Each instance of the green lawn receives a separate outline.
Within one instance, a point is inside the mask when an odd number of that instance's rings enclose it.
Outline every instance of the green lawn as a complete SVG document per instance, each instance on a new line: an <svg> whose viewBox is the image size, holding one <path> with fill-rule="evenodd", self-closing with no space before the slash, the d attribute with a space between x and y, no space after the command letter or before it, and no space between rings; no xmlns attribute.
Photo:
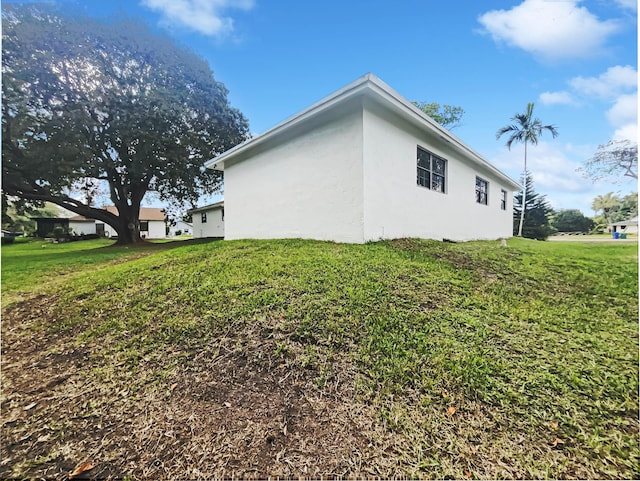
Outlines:
<svg viewBox="0 0 640 481"><path fill-rule="evenodd" d="M243 356L234 377L248 364L286 369L290 379L312 379L305 389L362 413L351 422L366 424L361 418L368 415L377 434L353 439L360 452L370 451L370 463L342 471L345 475L371 476L377 462L382 476L422 478L637 478L640 474L638 420L638 249L636 244L541 242L513 239L503 248L496 242L445 243L419 240L402 240L353 245L297 240L213 242L132 254L130 249L110 248L103 241L60 245L15 245L2 248L2 299L45 293L53 299L45 319L24 326L24 333L44 333L75 349L89 349L90 368L81 371L95 383L126 382L141 401L158 392L171 392L190 372L201 372L204 357L217 369L228 354ZM304 476L304 471L276 471L280 458L263 456L259 478L277 475ZM54 456L50 453L41 464L18 464L7 472L15 476L40 475ZM247 471L217 471L212 467L205 477L224 472L246 475ZM186 398L180 402L195 414L199 408ZM167 467L164 476L186 475ZM134 476L145 478L144 471L133 471Z"/></svg>
<svg viewBox="0 0 640 481"><path fill-rule="evenodd" d="M164 240L133 247L114 246L114 241L107 239L62 243L57 243L26 238L16 238L15 243L3 245L1 250L2 270L2 299L4 306L19 297L21 293L42 290L44 286L52 285L84 271L103 267L112 262L136 258L164 247L157 244L171 243L171 247L176 246L175 241Z"/></svg>

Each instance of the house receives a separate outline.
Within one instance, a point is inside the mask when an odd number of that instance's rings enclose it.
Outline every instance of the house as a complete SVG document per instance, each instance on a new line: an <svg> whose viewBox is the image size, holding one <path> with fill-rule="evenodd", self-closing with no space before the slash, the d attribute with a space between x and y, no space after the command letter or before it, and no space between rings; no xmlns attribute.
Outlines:
<svg viewBox="0 0 640 481"><path fill-rule="evenodd" d="M193 231L193 224L180 220L176 220L174 225L169 225L169 236L174 236L182 234L192 235ZM177 234L178 231L181 234Z"/></svg>
<svg viewBox="0 0 640 481"><path fill-rule="evenodd" d="M2 230L1 241L2 244L12 244L13 242L16 237L20 237L24 234L21 232L15 232L4 230Z"/></svg>
<svg viewBox="0 0 640 481"><path fill-rule="evenodd" d="M76 235L94 235L97 233L96 228L96 222L94 219L90 219L79 215L68 218L68 225L69 231L73 232Z"/></svg>
<svg viewBox="0 0 640 481"><path fill-rule="evenodd" d="M613 223L611 225L611 232L627 233L631 233L638 234L638 216L636 216L627 220Z"/></svg>
<svg viewBox="0 0 640 481"><path fill-rule="evenodd" d="M32 217L30 218L36 222L36 228L35 237L42 238L50 237L56 227L61 227L66 233L69 229L69 218L49 217Z"/></svg>
<svg viewBox="0 0 640 481"><path fill-rule="evenodd" d="M166 237L165 213L163 209L147 207L141 207L139 214L140 234L142 238L151 239L158 239ZM99 234L103 233L107 237L117 237L117 231L111 226L100 221L96 221L96 229ZM117 215L119 210L114 206L107 206L103 209Z"/></svg>
<svg viewBox="0 0 640 481"><path fill-rule="evenodd" d="M89 235L96 234L100 236L112 237L116 237L117 233L115 229L104 222L78 215L71 217L58 217L54 218L36 217L32 218L36 223L36 237L46 237L53 231L55 227L62 227L66 231L71 232L76 235ZM165 213L163 209L157 208L141 207L139 216L140 228L140 233L143 238L154 239L165 238L166 234ZM119 210L114 206L107 206L102 208L117 215Z"/></svg>
<svg viewBox="0 0 640 481"><path fill-rule="evenodd" d="M193 238L224 238L225 234L225 211L224 200L215 203L189 210L188 213L192 216L193 230Z"/></svg>
<svg viewBox="0 0 640 481"><path fill-rule="evenodd" d="M225 239L256 238L307 238L354 243L363 243L372 240L411 237L460 240L508 238L512 236L513 191L521 189L518 184L372 74L368 74L267 131L206 162L205 167L224 171L225 193Z"/></svg>

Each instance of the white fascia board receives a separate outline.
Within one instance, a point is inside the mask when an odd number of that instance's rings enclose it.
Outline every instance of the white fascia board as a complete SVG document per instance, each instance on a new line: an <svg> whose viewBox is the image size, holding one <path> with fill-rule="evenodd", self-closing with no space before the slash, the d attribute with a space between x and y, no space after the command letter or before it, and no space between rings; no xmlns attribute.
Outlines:
<svg viewBox="0 0 640 481"><path fill-rule="evenodd" d="M368 73L348 85L263 133L221 154L215 158L204 163L205 167L222 171L225 163L249 148L260 145L266 142L277 134L308 120L345 101L359 94L369 95L382 101L383 105L392 110L404 118L424 129L430 130L457 150L468 159L492 172L515 190L522 190L521 186L486 160L449 131L440 125L384 82L372 73Z"/></svg>
<svg viewBox="0 0 640 481"><path fill-rule="evenodd" d="M502 172L461 140L439 124L417 107L403 97L397 92L381 80L374 76L372 82L378 89L377 94L396 106L395 108L396 113L421 127L431 130L443 140L449 144L474 163L479 164L493 173L515 190L521 190L522 186Z"/></svg>
<svg viewBox="0 0 640 481"><path fill-rule="evenodd" d="M224 207L224 200L223 200L211 204L199 207L196 207L187 211L187 213L191 214L207 210L214 209L220 207Z"/></svg>
<svg viewBox="0 0 640 481"><path fill-rule="evenodd" d="M224 162L230 160L242 152L251 147L255 147L264 143L277 134L283 131L293 127L327 110L336 104L341 102L346 99L355 95L364 89L372 74L366 74L350 84L316 103L299 113L292 116L263 133L238 145L214 158L204 163L205 167L217 170L224 170Z"/></svg>

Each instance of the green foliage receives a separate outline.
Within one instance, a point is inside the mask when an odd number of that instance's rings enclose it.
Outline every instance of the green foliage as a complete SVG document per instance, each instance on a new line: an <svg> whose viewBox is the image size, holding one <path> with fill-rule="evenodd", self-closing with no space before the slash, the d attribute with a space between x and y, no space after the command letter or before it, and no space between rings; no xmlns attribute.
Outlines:
<svg viewBox="0 0 640 481"><path fill-rule="evenodd" d="M530 101L527 105L526 113L517 113L510 119L515 123L502 127L496 134L497 140L504 135L509 133L506 145L509 150L514 142L517 143L536 145L544 131L548 131L554 138L558 135L557 128L552 125L543 125L539 119L533 117L534 103ZM526 162L524 171L527 171Z"/></svg>
<svg viewBox="0 0 640 481"><path fill-rule="evenodd" d="M612 192L606 194L597 196L592 202L592 208L600 220L599 223L605 227L610 223L622 221L638 215L638 193L636 192L621 197Z"/></svg>
<svg viewBox="0 0 640 481"><path fill-rule="evenodd" d="M220 187L221 174L202 168L203 162L248 138L248 125L241 113L228 105L226 88L214 79L207 63L193 54L178 47L167 37L154 34L144 25L127 20L104 23L39 6L4 3L2 7L3 35L2 54L2 173L4 193L31 201L51 201L81 215L102 220L117 229L120 242L139 241L138 220L140 203L148 190L156 191L161 199L181 204L195 202L201 193L212 193ZM92 199L102 183L108 183L110 199L118 209L118 216L90 206ZM84 191L87 204L71 198L68 194L73 189Z"/></svg>
<svg viewBox="0 0 640 481"><path fill-rule="evenodd" d="M61 226L58 226L54 227L52 232L48 234L49 237L53 237L58 241L60 241L68 238L70 234L68 230L68 229L65 228Z"/></svg>
<svg viewBox="0 0 640 481"><path fill-rule="evenodd" d="M30 217L56 217L59 215L57 205L48 203L39 208L23 203L19 201L7 202L7 206L3 213L2 220L2 229L14 232L21 232L26 235L33 235L36 230L36 222Z"/></svg>
<svg viewBox="0 0 640 481"><path fill-rule="evenodd" d="M531 174L527 172L525 177L521 181L525 189L527 197L526 198L525 208L527 215L521 225L522 214L523 192L518 192L514 197L514 208L513 229L514 235L521 235L522 237L540 240L544 240L555 231L551 225L550 218L553 210L546 200L546 196L537 194L534 189L533 178Z"/></svg>
<svg viewBox="0 0 640 481"><path fill-rule="evenodd" d="M166 390L182 373L212 368L235 357L250 359L268 374L281 362L292 380L303 371L316 379L304 389L318 389L334 403L358 403L349 416L373 410L383 438L392 440L399 478L464 478L467 468L474 478L495 478L482 466L495 466L507 460L513 478L634 478L640 453L638 441L638 269L636 245L510 240L507 249L496 242L447 243L408 239L356 245L299 240L214 242L164 251L115 265L105 256L108 248L75 252L85 258L82 270L54 289L53 323L36 327L50 332L57 342L69 342L100 354L91 359L93 382L96 374L139 390L144 403L146 391ZM21 251L24 266L40 264L43 280L57 269L43 253ZM7 259L21 250L12 245L3 250L3 284L19 271L4 272ZM338 384L346 386L348 401L332 388ZM28 284L35 293L43 291L40 282Z"/></svg>
<svg viewBox="0 0 640 481"><path fill-rule="evenodd" d="M594 226L594 222L592 219L585 217L578 209L564 209L553 213L551 225L557 232L590 232Z"/></svg>
<svg viewBox="0 0 640 481"><path fill-rule="evenodd" d="M529 172L527 165L527 148L528 144L537 145L539 138L543 132L548 131L554 139L558 134L556 127L552 125L543 125L539 119L533 117L534 103L527 103L527 108L526 113L516 113L511 119L513 123L499 129L496 134L496 140L508 133L508 139L506 145L509 150L514 142L524 144L524 162L523 175L527 176ZM535 238L542 236L546 238L549 234L545 234L545 229L541 227L534 232L529 229L529 235L524 235L524 223L528 205L527 201L528 193L526 185L519 202L524 198L524 208L520 210L520 217L518 227L514 234L520 236ZM534 222L540 226L542 219L538 213L538 219Z"/></svg>
<svg viewBox="0 0 640 481"><path fill-rule="evenodd" d="M430 117L441 125L451 130L460 125L460 122L464 114L464 108L457 106L453 106L446 104L441 104L434 102L429 103L425 102L414 101L412 103Z"/></svg>

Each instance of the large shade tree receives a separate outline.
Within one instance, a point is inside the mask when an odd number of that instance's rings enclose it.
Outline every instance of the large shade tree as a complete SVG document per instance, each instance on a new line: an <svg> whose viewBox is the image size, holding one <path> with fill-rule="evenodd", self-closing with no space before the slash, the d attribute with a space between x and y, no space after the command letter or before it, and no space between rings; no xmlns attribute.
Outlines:
<svg viewBox="0 0 640 481"><path fill-rule="evenodd" d="M414 105L441 125L447 129L452 130L460 125L463 116L465 111L462 107L445 104L441 104L434 102L413 101L413 106Z"/></svg>
<svg viewBox="0 0 640 481"><path fill-rule="evenodd" d="M144 25L124 19L107 23L76 17L29 5L4 5L2 10L2 194L35 203L49 201L78 214L106 222L117 231L120 243L139 242L139 209L146 192L155 191L162 200L182 204L195 203L201 194L215 192L221 185L221 174L203 169L203 162L247 139L249 126L242 114L229 105L225 86L216 81L207 63L192 53L175 45L168 37L156 34ZM91 194L101 184L108 185L109 197L118 210L117 216L90 204ZM72 195L74 189L84 191L83 201Z"/></svg>
<svg viewBox="0 0 640 481"><path fill-rule="evenodd" d="M496 138L498 139L508 133L508 139L506 145L509 150L514 142L524 144L524 163L523 176L527 176L529 172L527 164L527 148L529 144L533 145L537 145L540 137L544 131L547 131L555 138L558 134L556 127L552 125L543 125L541 121L533 116L534 103L528 103L527 108L525 113L516 113L511 119L512 123L501 128L497 131ZM521 209L520 214L519 226L517 234L520 238L523 234L523 227L527 205L527 185L525 183L522 195L524 208Z"/></svg>

